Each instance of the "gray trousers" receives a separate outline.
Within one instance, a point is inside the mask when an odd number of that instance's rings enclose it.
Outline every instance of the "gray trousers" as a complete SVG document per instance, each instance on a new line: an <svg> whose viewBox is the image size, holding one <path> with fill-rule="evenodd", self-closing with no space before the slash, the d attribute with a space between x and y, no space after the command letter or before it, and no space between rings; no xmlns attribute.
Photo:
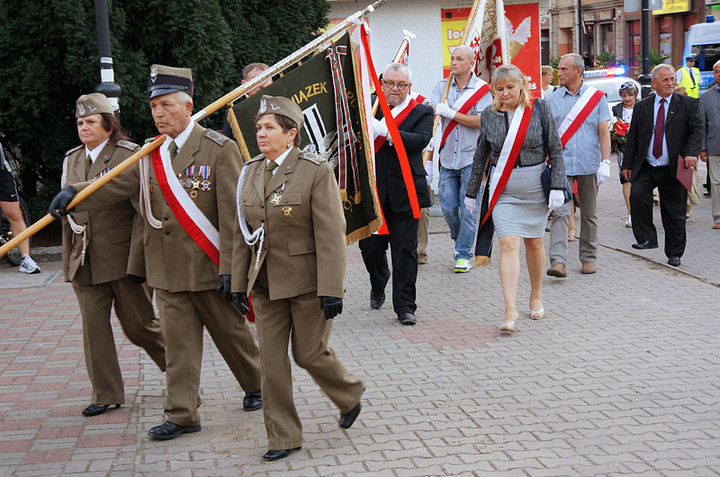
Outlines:
<svg viewBox="0 0 720 477"><path fill-rule="evenodd" d="M580 208L580 226L579 257L581 262L595 262L597 257L597 249L598 245L597 232L598 221L597 216L597 194L598 190L596 174L577 176L567 176L571 186L577 181ZM558 263L567 264L568 232L568 223L571 210L571 203L569 202L561 207L554 210L551 225L550 245L549 252L551 265Z"/></svg>
<svg viewBox="0 0 720 477"><path fill-rule="evenodd" d="M720 222L720 155L709 155L707 165L709 171L710 181L710 187L712 206L712 214L714 223Z"/></svg>

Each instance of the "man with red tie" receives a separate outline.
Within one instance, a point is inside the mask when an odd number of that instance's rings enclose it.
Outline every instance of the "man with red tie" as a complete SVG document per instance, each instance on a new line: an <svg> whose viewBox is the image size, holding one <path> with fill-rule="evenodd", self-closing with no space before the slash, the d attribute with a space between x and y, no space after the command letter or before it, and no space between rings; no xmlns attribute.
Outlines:
<svg viewBox="0 0 720 477"><path fill-rule="evenodd" d="M687 189L677 178L678 161L682 160L687 168L695 168L702 141L702 124L697 99L673 93L675 86L675 72L672 66L662 63L653 69L651 74L652 86L656 93L636 104L629 132L622 168L623 177L632 183L630 199L633 232L637 242L631 246L640 250L658 248L657 232L653 222L653 205L652 192L655 187L659 188L661 215L665 236L665 252L670 265L679 267L686 243L686 223L685 206L687 199Z"/></svg>

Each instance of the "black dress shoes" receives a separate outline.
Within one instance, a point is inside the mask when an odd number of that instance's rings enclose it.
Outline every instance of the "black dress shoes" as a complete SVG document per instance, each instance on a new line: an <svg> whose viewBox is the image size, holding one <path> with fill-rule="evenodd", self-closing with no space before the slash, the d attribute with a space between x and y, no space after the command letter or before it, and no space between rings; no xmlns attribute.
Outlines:
<svg viewBox="0 0 720 477"><path fill-rule="evenodd" d="M246 411L253 411L262 408L262 400L260 391L254 391L256 392L246 393L243 402L243 409Z"/></svg>
<svg viewBox="0 0 720 477"><path fill-rule="evenodd" d="M82 410L82 415L87 417L99 415L104 413L111 405L98 405L92 404ZM122 404L114 404L115 408L119 408Z"/></svg>
<svg viewBox="0 0 720 477"><path fill-rule="evenodd" d="M376 294L371 291L370 296L370 305L371 309L378 310L382 307L385 301L385 294Z"/></svg>
<svg viewBox="0 0 720 477"><path fill-rule="evenodd" d="M268 450L263 456L263 460L270 462L279 460L283 459L287 457L292 453L296 451L301 449L301 447L296 448L277 450Z"/></svg>
<svg viewBox="0 0 720 477"><path fill-rule="evenodd" d="M403 313L398 315L398 319L402 325L414 325L418 322L417 321L415 317L412 313L406 312L408 313Z"/></svg>
<svg viewBox="0 0 720 477"><path fill-rule="evenodd" d="M152 438L158 440L171 440L183 434L199 432L201 429L201 425L191 426L182 426L166 420L162 425L151 428L148 432L148 435Z"/></svg>
<svg viewBox="0 0 720 477"><path fill-rule="evenodd" d="M361 410L361 404L360 402L352 409L346 413L342 414L339 421L339 426L344 429L348 429L352 426L359 414Z"/></svg>
<svg viewBox="0 0 720 477"><path fill-rule="evenodd" d="M658 248L658 243L656 242L652 242L648 240L642 242L633 244L632 245L633 248L642 250L649 249L653 249Z"/></svg>
<svg viewBox="0 0 720 477"><path fill-rule="evenodd" d="M668 262L667 263L672 266L676 267L681 265L681 262L680 257L676 256L672 256L668 258Z"/></svg>

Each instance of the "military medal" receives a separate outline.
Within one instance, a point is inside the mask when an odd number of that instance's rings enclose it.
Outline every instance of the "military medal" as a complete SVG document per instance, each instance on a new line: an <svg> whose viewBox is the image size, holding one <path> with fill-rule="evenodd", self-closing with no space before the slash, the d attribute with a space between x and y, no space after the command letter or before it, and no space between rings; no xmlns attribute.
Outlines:
<svg viewBox="0 0 720 477"><path fill-rule="evenodd" d="M189 192L189 196L193 199L197 198L199 194L198 190L197 189L193 189Z"/></svg>
<svg viewBox="0 0 720 477"><path fill-rule="evenodd" d="M209 180L206 179L202 181L200 186L203 191L207 191L211 190L211 184Z"/></svg>
<svg viewBox="0 0 720 477"><path fill-rule="evenodd" d="M190 189L192 186L192 181L190 178L186 178L183 183L183 186L186 188Z"/></svg>
<svg viewBox="0 0 720 477"><path fill-rule="evenodd" d="M282 197L279 193L275 192L274 192L271 197L270 199L270 203L276 206L280 205L280 204Z"/></svg>
<svg viewBox="0 0 720 477"><path fill-rule="evenodd" d="M293 216L293 212L292 207L283 207L282 210L282 214L284 218L292 218Z"/></svg>

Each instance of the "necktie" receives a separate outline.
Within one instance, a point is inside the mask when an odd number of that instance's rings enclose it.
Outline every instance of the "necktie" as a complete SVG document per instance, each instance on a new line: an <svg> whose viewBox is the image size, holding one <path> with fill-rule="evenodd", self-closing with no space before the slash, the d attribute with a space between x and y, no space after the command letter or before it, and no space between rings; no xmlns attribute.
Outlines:
<svg viewBox="0 0 720 477"><path fill-rule="evenodd" d="M659 106L655 124L654 133L653 152L653 157L658 158L662 155L663 149L663 138L665 122L665 109L664 104L666 101L664 98L660 100L660 106Z"/></svg>
<svg viewBox="0 0 720 477"><path fill-rule="evenodd" d="M169 153L171 161L173 161L177 155L178 149L176 143L173 141L171 141L168 148Z"/></svg>
<svg viewBox="0 0 720 477"><path fill-rule="evenodd" d="M88 175L93 163L92 162L91 157L88 153L85 158L85 168L86 180L88 177Z"/></svg>
<svg viewBox="0 0 720 477"><path fill-rule="evenodd" d="M268 187L267 186L271 179L273 175L273 170L277 167L277 163L273 162L275 161L271 161L267 164L264 179L264 185L266 189Z"/></svg>
<svg viewBox="0 0 720 477"><path fill-rule="evenodd" d="M689 71L690 77L693 83L693 87L695 87L696 83L694 75L692 69L689 69Z"/></svg>

